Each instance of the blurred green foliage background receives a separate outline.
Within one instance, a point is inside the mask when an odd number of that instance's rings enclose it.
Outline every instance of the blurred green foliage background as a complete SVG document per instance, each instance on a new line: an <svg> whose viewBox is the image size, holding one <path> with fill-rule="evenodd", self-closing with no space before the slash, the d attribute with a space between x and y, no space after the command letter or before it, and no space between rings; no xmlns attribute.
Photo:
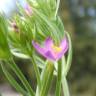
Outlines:
<svg viewBox="0 0 96 96"><path fill-rule="evenodd" d="M80 93L80 96L96 96L96 42L95 44L96 40L96 0L61 0L60 9L59 13L61 17L64 22L65 30L69 32L70 33L72 38L73 54L73 59L71 69L68 75L68 81L70 89L71 94L73 94L73 96L79 96ZM28 61L24 60L20 61L22 60L16 59L16 61L24 73L25 75L32 84L34 84L34 89L35 87L35 85L36 79L34 75L34 71ZM0 68L0 82L7 82L3 75L3 74ZM54 81L53 82L54 84ZM54 91L54 88L53 89Z"/></svg>
<svg viewBox="0 0 96 96"><path fill-rule="evenodd" d="M70 32L72 38L73 46L73 59L71 69L68 76L70 85L70 89L73 94L78 94L75 96L78 96L80 93L80 96L96 96L96 42L95 44L96 40L96 0L62 0L61 5L61 13L60 11L61 16L64 21L65 29Z"/></svg>

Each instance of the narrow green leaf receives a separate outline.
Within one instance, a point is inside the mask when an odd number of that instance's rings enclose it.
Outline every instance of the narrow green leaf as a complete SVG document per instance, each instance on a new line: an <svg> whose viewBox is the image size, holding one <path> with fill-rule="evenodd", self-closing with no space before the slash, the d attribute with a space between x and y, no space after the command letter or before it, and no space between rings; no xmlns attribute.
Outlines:
<svg viewBox="0 0 96 96"><path fill-rule="evenodd" d="M19 92L23 95L27 95L27 93L17 82L13 77L7 70L4 66L5 65L1 64L2 69L6 77L11 85Z"/></svg>
<svg viewBox="0 0 96 96"><path fill-rule="evenodd" d="M60 0L57 0L57 5L55 15L56 18L59 8L60 2Z"/></svg>
<svg viewBox="0 0 96 96"><path fill-rule="evenodd" d="M65 77L69 71L71 65L72 59L72 47L71 40L70 36L68 32L66 32L66 34L68 38L69 47L67 60L65 71L64 74L65 72Z"/></svg>
<svg viewBox="0 0 96 96"><path fill-rule="evenodd" d="M51 23L51 22L48 18L47 19L45 15L41 13L37 10L34 8L33 7L33 11L37 14L37 19L39 17L46 23L47 27L49 27L51 31L50 30L51 34L51 35L56 43L57 45L59 43L60 39L58 33L58 32L54 26L53 27L53 23Z"/></svg>
<svg viewBox="0 0 96 96"><path fill-rule="evenodd" d="M63 92L64 96L70 96L68 85L67 83L66 76L63 76L62 78L62 82Z"/></svg>
<svg viewBox="0 0 96 96"><path fill-rule="evenodd" d="M19 51L15 49L11 49L11 53L15 56L22 59L30 59L30 57L29 56L19 52Z"/></svg>
<svg viewBox="0 0 96 96"><path fill-rule="evenodd" d="M31 61L33 65L35 72L37 80L37 85L39 86L39 90L41 88L41 84L40 75L39 68L38 68L34 58L32 55L31 60Z"/></svg>
<svg viewBox="0 0 96 96"><path fill-rule="evenodd" d="M7 40L7 31L8 33L7 23L4 17L2 17L4 16L0 14L0 59L8 59L10 56L10 51Z"/></svg>
<svg viewBox="0 0 96 96"><path fill-rule="evenodd" d="M66 75L65 74L64 71L65 73L66 63L65 56L63 56L62 59L62 76Z"/></svg>
<svg viewBox="0 0 96 96"><path fill-rule="evenodd" d="M34 92L31 87L27 80L26 79L21 71L15 63L13 59L13 58L8 62L7 60L6 62L10 67L16 74L19 78L24 86L31 96L35 96Z"/></svg>
<svg viewBox="0 0 96 96"><path fill-rule="evenodd" d="M42 69L43 69L45 65L46 65L44 60L42 60L39 56L35 56L33 57L37 60L35 60L38 67Z"/></svg>

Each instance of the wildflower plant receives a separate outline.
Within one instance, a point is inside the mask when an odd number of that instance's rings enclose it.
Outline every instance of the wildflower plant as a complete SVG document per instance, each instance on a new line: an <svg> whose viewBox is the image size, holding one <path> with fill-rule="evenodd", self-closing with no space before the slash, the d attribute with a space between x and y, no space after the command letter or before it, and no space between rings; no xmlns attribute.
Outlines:
<svg viewBox="0 0 96 96"><path fill-rule="evenodd" d="M71 41L69 33L65 31L62 21L59 16L58 13L59 6L60 0L27 0L28 2L22 8L17 2L17 4L19 8L20 9L18 14L14 14L14 15L10 20L6 19L2 14L0 17L0 64L4 73L6 77L9 81L12 86L20 93L25 96L48 96L49 89L52 81L52 79L55 75L57 79L56 82L56 89L54 95L55 96L61 96L61 88L63 88L63 92L64 96L70 96L67 81L67 75L70 68L72 57L72 50ZM17 57L30 60L35 72L35 74L37 81L37 89L33 90L31 85L27 80L20 69L17 65L14 60L14 56ZM23 87L18 83L7 68L8 65L10 68L16 75L21 82L23 86Z"/></svg>

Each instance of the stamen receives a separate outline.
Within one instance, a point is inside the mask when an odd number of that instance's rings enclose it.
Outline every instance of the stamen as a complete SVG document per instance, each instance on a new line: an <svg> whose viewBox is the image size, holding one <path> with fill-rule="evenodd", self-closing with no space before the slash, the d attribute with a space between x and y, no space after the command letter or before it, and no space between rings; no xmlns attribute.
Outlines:
<svg viewBox="0 0 96 96"><path fill-rule="evenodd" d="M63 48L59 47L53 45L52 48L55 53L59 53L62 49Z"/></svg>

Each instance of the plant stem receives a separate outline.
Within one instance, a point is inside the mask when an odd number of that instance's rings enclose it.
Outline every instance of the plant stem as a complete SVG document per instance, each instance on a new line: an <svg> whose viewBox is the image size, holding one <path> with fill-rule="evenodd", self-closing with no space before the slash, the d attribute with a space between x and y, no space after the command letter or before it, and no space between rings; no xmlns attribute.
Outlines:
<svg viewBox="0 0 96 96"><path fill-rule="evenodd" d="M56 85L56 89L55 96L60 96L61 94L61 87L62 75L62 63L60 63L62 62L58 63L58 72Z"/></svg>
<svg viewBox="0 0 96 96"><path fill-rule="evenodd" d="M40 77L41 81L44 81L43 80L44 74L46 69L47 63L50 61L46 60L44 63L46 64L42 66L44 66L44 68L42 70ZM36 92L36 96L39 96L40 92L39 88L38 87L37 85ZM41 83L42 83L43 82L41 82Z"/></svg>
<svg viewBox="0 0 96 96"><path fill-rule="evenodd" d="M53 64L49 62L48 63L44 71L44 73L42 79L42 86L40 92L40 96L47 96L51 83L53 76L54 68L54 64Z"/></svg>
<svg viewBox="0 0 96 96"><path fill-rule="evenodd" d="M62 79L62 84L64 96L70 96L69 90L66 78L64 75Z"/></svg>

